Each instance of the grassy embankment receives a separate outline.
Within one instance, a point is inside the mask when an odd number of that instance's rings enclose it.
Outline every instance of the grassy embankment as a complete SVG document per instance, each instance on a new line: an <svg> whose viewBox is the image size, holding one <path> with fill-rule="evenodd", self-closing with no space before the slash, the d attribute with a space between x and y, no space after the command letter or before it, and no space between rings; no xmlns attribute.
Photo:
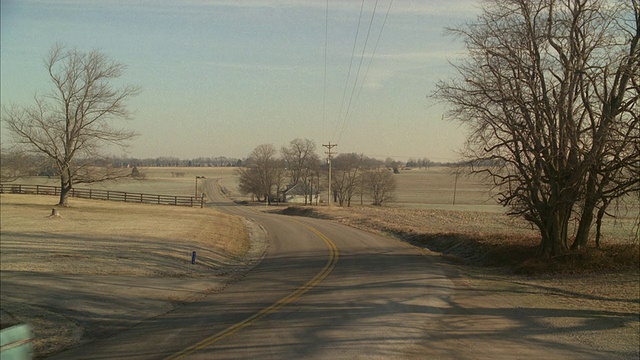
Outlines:
<svg viewBox="0 0 640 360"><path fill-rule="evenodd" d="M583 251L567 254L551 259L541 259L535 255L539 239L539 233L523 220L504 215L506 210L492 201L490 187L476 177L459 177L457 182L452 172L446 168L427 169L403 171L397 176L398 187L395 201L382 208L367 206L366 196L361 207L359 194L350 208L297 208L289 212L333 219L349 225L372 231L388 234L444 255L453 261L465 264L505 268L522 274L559 273L570 274L600 272L633 271L637 272L640 265L638 235L639 203L633 200L614 218L605 219L603 230L603 245L599 250L592 247Z"/></svg>

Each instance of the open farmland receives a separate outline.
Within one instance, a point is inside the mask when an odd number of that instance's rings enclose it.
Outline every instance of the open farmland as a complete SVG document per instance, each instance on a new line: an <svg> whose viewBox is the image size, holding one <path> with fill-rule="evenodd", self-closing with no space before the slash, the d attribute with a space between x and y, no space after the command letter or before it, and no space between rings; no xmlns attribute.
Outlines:
<svg viewBox="0 0 640 360"><path fill-rule="evenodd" d="M507 209L497 204L491 196L491 186L483 182L480 177L461 175L457 177L450 167L432 167L423 169L402 170L395 177L397 184L395 200L387 204L387 207L410 210L422 210L424 215L432 214L421 223L426 223L442 232L458 232L462 229L472 228L474 232L509 232L513 230L532 234L530 224L505 216ZM91 184L79 184L77 188L90 188L151 194L192 196L196 194L196 176L203 176L209 179L218 179L228 195L237 200L247 200L251 198L238 193L236 168L228 167L195 167L187 168L165 167L139 168L146 178L139 180L127 179ZM603 233L606 241L625 242L638 240L639 199L629 199L626 203L621 205L616 218L605 218ZM45 177L31 177L14 182L23 184L58 185L55 178L49 179ZM357 193L352 200L353 209L359 207L361 194ZM362 200L364 205L371 204L371 199L365 195ZM198 179L198 195L202 190L203 179ZM326 190L322 198L326 205ZM412 218L419 213L411 212Z"/></svg>
<svg viewBox="0 0 640 360"><path fill-rule="evenodd" d="M231 186L235 185L235 169L226 167L179 168L173 167L154 167L150 168L138 168L144 178L140 179L123 178L117 180L107 181L89 184L77 184L75 188L86 188L119 191L124 191L132 193L139 193L165 195L180 196L195 196L196 176L203 176L209 179L220 179ZM59 179L54 177L50 178L44 177L26 177L6 184L46 185L53 186L60 186ZM202 179L198 179L198 192L202 191Z"/></svg>
<svg viewBox="0 0 640 360"><path fill-rule="evenodd" d="M36 343L39 354L47 354L81 340L108 336L156 314L168 311L205 293L223 288L229 274L240 273L259 257L260 247L249 249L244 223L238 218L222 214L211 208L192 208L70 199L70 208L60 208L61 217L48 217L57 200L54 196L13 195L0 195L1 210L0 267L3 283L14 287L3 286L0 324L4 326L26 321L34 325L38 339ZM426 242L435 242L439 249L434 250L457 264L452 265L468 285L481 292L501 286L523 287L509 302L526 306L532 305L553 308L558 300L569 311L597 311L604 308L626 314L636 320L639 311L637 261L635 271L594 268L593 272L526 276L467 265L483 263L480 258L492 250L514 246L530 251L537 243L537 233L525 222L503 215L504 209L492 203L489 196L489 187L472 178L459 178L456 191L456 205L452 205L455 177L446 167L403 171L396 177L398 182L397 201L387 207L355 206L351 208L314 207L315 215L370 231L389 234L425 247ZM204 176L208 179L218 179L231 196L246 199L238 194L234 168L146 168L141 170L147 177L143 180L126 179L93 185L94 188L134 192L192 196L195 190L195 176ZM604 244L618 243L635 245L626 258L637 258L637 201L625 215L606 224ZM636 344L638 321L630 321L630 326L597 335L585 329L583 336L604 347L613 339L624 344ZM55 179L31 178L18 183L57 185ZM198 251L198 263L191 267L189 255L193 249ZM136 279L143 279L149 286L131 290ZM76 290L92 301L75 301ZM506 259L517 260L521 253L504 253ZM281 210L287 206L279 205L268 209ZM458 262L464 256L470 262ZM20 281L15 277L19 272L23 277Z"/></svg>
<svg viewBox="0 0 640 360"><path fill-rule="evenodd" d="M402 170L396 177L398 189L394 205L405 207L422 207L429 206L434 207L455 206L487 206L492 207L496 206L496 202L491 198L490 187L479 177L460 175L456 177L451 168L445 167L432 167L422 169Z"/></svg>

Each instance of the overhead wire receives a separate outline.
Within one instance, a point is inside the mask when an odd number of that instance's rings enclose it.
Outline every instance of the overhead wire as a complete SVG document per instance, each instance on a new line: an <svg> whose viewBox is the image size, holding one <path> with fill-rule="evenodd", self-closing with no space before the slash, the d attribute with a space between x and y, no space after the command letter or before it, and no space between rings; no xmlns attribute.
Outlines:
<svg viewBox="0 0 640 360"><path fill-rule="evenodd" d="M328 41L328 30L329 0L326 0L325 21L325 33L324 56L324 69L323 92L323 103L322 126L322 135L324 139L325 133L326 114L327 98L327 63Z"/></svg>
<svg viewBox="0 0 640 360"><path fill-rule="evenodd" d="M360 30L364 9L365 0L362 0L360 10L350 61L342 97L340 108L331 140L335 139L338 134L338 141L339 143L346 129L348 121L353 115L357 103L360 97L378 47L389 15L394 1L390 0L383 20L372 52L368 62L364 76L359 84L359 80L363 62L378 6L379 0L376 0L373 9L367 32L355 77L347 105L346 110L344 110L352 72ZM326 5L325 53L325 109L323 109L323 120L326 115L326 85L328 29L328 9L329 5L327 0ZM359 88L354 100L355 89ZM324 132L324 123L323 125L323 134Z"/></svg>
<svg viewBox="0 0 640 360"><path fill-rule="evenodd" d="M360 13L356 30L352 52L346 81L343 93L342 100L335 129L333 134L332 139L335 137L339 124L341 118L345 100L351 74L352 67L353 65L353 61L355 57L356 46L359 33L360 25L363 13L364 6L365 0L362 0L360 9Z"/></svg>
<svg viewBox="0 0 640 360"><path fill-rule="evenodd" d="M393 3L393 0L390 0L386 13L384 18L372 53L369 59L366 71L359 88L358 93L354 102L354 108L357 103L363 88L368 75L369 71L377 50L385 25ZM345 119L343 129L340 134L339 139L340 140L344 131L344 126L346 126L347 121L350 115L352 115L354 110L353 110L349 114L348 110L345 115Z"/></svg>
<svg viewBox="0 0 640 360"><path fill-rule="evenodd" d="M361 54L359 63L355 78L349 99L347 109L345 112L344 120L342 122L342 127L340 133L338 142L339 143L345 128L347 120L347 116L351 107L352 102L354 93L357 86L358 80L364 57L370 34L378 3L378 0L376 0L374 6L364 44L362 50L362 54Z"/></svg>

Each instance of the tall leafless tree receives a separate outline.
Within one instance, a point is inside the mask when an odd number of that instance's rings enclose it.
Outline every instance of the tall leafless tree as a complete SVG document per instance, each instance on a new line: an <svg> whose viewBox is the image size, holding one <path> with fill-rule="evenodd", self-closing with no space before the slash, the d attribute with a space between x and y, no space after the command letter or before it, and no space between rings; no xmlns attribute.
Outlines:
<svg viewBox="0 0 640 360"><path fill-rule="evenodd" d="M510 209L509 214L523 217L537 226L541 233L540 254L557 254L569 248L571 218L576 216L579 223L573 248L586 245L595 211L605 211L611 200L638 190L638 96L640 59L638 46L640 17L638 1L613 2L596 0L492 0L487 2L481 16L476 21L451 31L464 38L469 56L455 67L459 75L450 81L439 83L436 96L447 101L452 107L450 116L466 125L470 130L465 153L475 163L490 161L498 166L478 170L488 174L498 189L498 200Z"/></svg>
<svg viewBox="0 0 640 360"><path fill-rule="evenodd" d="M246 194L250 193L254 195L259 199L263 197L266 202L269 202L276 194L283 185L284 174L282 161L277 158L277 149L271 144L260 144L250 154L247 160L247 167L237 169L239 176L239 190ZM276 193L273 193L275 187Z"/></svg>
<svg viewBox="0 0 640 360"><path fill-rule="evenodd" d="M318 173L320 162L318 155L316 153L316 145L314 141L307 139L302 139L298 138L291 141L288 147L282 147L281 151L283 160L291 181L290 185L297 185L301 186L305 194L305 200L308 196L310 202L312 197L311 195L312 187L311 182L314 175Z"/></svg>
<svg viewBox="0 0 640 360"><path fill-rule="evenodd" d="M340 206L350 206L352 198L356 192L358 187L363 182L361 177L364 170L362 167L363 157L355 153L347 153L345 154L340 154L332 160L333 171L332 180L332 187L334 198Z"/></svg>
<svg viewBox="0 0 640 360"><path fill-rule="evenodd" d="M373 199L373 205L380 206L394 199L395 193L397 186L396 178L394 176L393 172L385 167L381 167L364 172L364 183L365 187L369 192Z"/></svg>
<svg viewBox="0 0 640 360"><path fill-rule="evenodd" d="M25 151L42 153L52 159L56 166L60 177L61 191L58 205L67 205L67 195L75 184L100 181L125 175L121 172L100 164L101 152L106 145L118 145L123 147L137 134L114 125L114 121L131 118L126 106L126 101L139 92L139 88L132 86L114 87L112 82L122 75L125 65L113 61L105 54L95 50L87 52L67 48L58 44L51 49L46 60L46 67L54 88L44 95L34 95L34 105L28 106L11 105L3 108L3 119L17 148Z"/></svg>

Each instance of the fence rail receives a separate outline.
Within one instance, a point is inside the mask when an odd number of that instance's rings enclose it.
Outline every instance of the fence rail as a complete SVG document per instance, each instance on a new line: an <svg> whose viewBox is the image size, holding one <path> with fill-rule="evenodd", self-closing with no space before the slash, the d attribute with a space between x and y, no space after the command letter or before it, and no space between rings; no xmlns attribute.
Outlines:
<svg viewBox="0 0 640 360"><path fill-rule="evenodd" d="M94 189L74 189L69 190L68 195L72 197L101 200L142 203L182 206L198 206L203 207L204 203L204 198L199 198L188 196L160 195L139 193ZM61 189L60 187L45 185L0 184L0 194L24 194L47 195L60 195Z"/></svg>

